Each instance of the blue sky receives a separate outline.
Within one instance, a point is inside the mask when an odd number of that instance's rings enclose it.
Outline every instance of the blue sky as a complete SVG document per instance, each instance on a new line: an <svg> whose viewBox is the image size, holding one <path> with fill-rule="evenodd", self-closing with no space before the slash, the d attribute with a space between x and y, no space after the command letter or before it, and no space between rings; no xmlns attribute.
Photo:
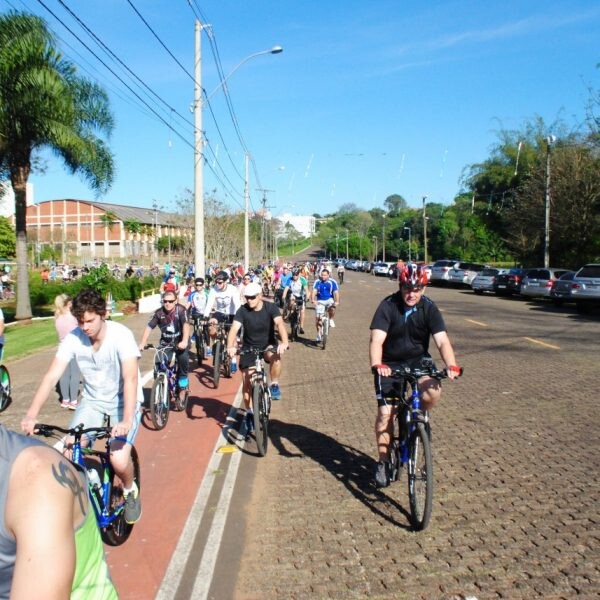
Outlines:
<svg viewBox="0 0 600 600"><path fill-rule="evenodd" d="M413 207L420 206L423 194L435 202L450 203L457 192L463 167L486 158L500 128L515 129L537 114L550 123L559 117L575 128L583 122L590 86L600 90L600 6L597 1L570 0L436 1L425 2L344 0L268 1L196 0L210 26L226 76L247 56L280 43L284 53L254 57L229 77L227 84L240 132L254 160L249 186L253 208L260 205L260 187L269 189L268 201L273 213L329 213L348 201L366 209L382 205L388 194L401 193ZM188 0L63 0L66 5L163 101L157 109L165 123L139 102L37 0L0 0L0 10L15 8L41 14L57 34L63 53L108 90L117 124L110 145L115 154L117 173L113 188L99 201L150 207L154 199L166 209L174 209L174 199L193 184L193 133L190 106L193 100L194 14ZM244 151L235 131L221 91L209 99L219 129L206 106L202 115L209 146L204 174L204 191L213 190L235 210L243 204ZM33 175L35 202L63 197L93 200L93 194L78 177L68 174L58 160L49 155L45 174ZM206 32L202 37L202 83L208 94L220 84ZM100 56L101 52L58 0L42 1ZM134 5L181 66L166 52L130 5ZM128 83L141 94L139 83Z"/></svg>

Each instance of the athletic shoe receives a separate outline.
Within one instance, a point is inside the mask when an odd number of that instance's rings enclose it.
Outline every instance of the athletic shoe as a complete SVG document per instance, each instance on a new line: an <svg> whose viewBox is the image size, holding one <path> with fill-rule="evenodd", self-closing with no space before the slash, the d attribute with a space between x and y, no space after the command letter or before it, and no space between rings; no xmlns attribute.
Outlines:
<svg viewBox="0 0 600 600"><path fill-rule="evenodd" d="M329 323L331 328L335 328L336 327L335 323L333 319L330 319L330 323Z"/></svg>
<svg viewBox="0 0 600 600"><path fill-rule="evenodd" d="M71 410L76 410L78 404L77 400L72 400L74 401L70 401L69 404L68 408Z"/></svg>
<svg viewBox="0 0 600 600"><path fill-rule="evenodd" d="M64 408L68 409L71 408L71 402L72 401L63 399L61 402L61 407Z"/></svg>
<svg viewBox="0 0 600 600"><path fill-rule="evenodd" d="M139 490L136 483L134 481L132 491L125 495L125 505L124 514L126 523L131 524L135 523L140 519L142 511L141 506L141 502L139 496Z"/></svg>
<svg viewBox="0 0 600 600"><path fill-rule="evenodd" d="M319 343L323 340L322 339L321 334L317 334L316 338L316 342Z"/></svg>
<svg viewBox="0 0 600 600"><path fill-rule="evenodd" d="M281 393L280 388L278 384L271 384L270 389L271 396L272 400L280 400L281 398Z"/></svg>
<svg viewBox="0 0 600 600"><path fill-rule="evenodd" d="M386 463L380 460L376 465L374 475L374 481L377 488L383 488L389 486L389 481L387 472Z"/></svg>
<svg viewBox="0 0 600 600"><path fill-rule="evenodd" d="M301 327L299 327L299 333L301 334L305 334L305 332L303 328Z"/></svg>

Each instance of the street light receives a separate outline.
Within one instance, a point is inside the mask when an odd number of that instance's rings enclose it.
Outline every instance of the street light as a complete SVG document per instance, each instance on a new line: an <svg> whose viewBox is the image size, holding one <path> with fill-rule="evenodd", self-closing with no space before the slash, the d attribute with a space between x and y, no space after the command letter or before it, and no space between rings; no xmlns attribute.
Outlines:
<svg viewBox="0 0 600 600"><path fill-rule="evenodd" d="M406 226L402 229L407 230L408 230L409 236L409 262L412 262L411 247L411 227Z"/></svg>
<svg viewBox="0 0 600 600"><path fill-rule="evenodd" d="M385 244L385 221L387 214L383 212L382 218L383 216L383 220L382 241L382 261L386 263Z"/></svg>
<svg viewBox="0 0 600 600"><path fill-rule="evenodd" d="M544 267L549 268L550 223L550 180L551 172L550 174L551 163L550 159L551 153L551 146L555 143L556 139L555 135L551 135L546 138L547 147L546 166L545 200L545 225L544 248Z"/></svg>
<svg viewBox="0 0 600 600"><path fill-rule="evenodd" d="M378 253L377 248L378 247L377 243L378 239L377 236L373 236L374 246L375 244L374 262L377 262L377 257Z"/></svg>
<svg viewBox="0 0 600 600"><path fill-rule="evenodd" d="M277 54L283 51L282 46L275 46L268 50L260 51L252 54L243 59L227 76L223 78L217 87L202 102L201 53L201 32L206 26L195 20L195 62L194 85L194 123L195 127L194 136L194 198L195 216L194 220L195 234L194 260L197 276L204 276L206 271L205 264L204 210L203 195L203 164L204 160L203 147L202 114L204 103L208 101L213 94L226 84L227 80L245 63L255 57L265 54ZM248 218L248 210L246 206L246 221ZM248 253L246 253L246 262L248 259Z"/></svg>
<svg viewBox="0 0 600 600"><path fill-rule="evenodd" d="M426 202L427 198L426 194L423 198L423 230L424 236L423 234L424 250L424 261L426 265L428 262L427 235L427 222L428 218L426 214Z"/></svg>

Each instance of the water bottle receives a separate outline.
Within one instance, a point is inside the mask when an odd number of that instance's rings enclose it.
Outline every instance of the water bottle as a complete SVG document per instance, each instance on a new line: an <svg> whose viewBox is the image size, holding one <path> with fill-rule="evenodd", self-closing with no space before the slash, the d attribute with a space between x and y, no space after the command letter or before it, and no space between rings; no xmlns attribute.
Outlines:
<svg viewBox="0 0 600 600"><path fill-rule="evenodd" d="M231 373L233 374L237 372L237 360L235 357L231 359Z"/></svg>
<svg viewBox="0 0 600 600"><path fill-rule="evenodd" d="M98 472L93 468L87 469L87 473L89 481L93 488L98 489L102 492L102 488L101 483Z"/></svg>

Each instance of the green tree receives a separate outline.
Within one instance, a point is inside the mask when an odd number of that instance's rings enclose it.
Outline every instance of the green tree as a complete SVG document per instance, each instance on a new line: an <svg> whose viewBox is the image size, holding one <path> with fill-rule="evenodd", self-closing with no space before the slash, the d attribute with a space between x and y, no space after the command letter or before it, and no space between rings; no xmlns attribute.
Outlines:
<svg viewBox="0 0 600 600"><path fill-rule="evenodd" d="M109 188L113 178L113 157L101 135L108 136L114 127L106 93L94 83L77 75L75 66L61 56L56 47L54 36L40 17L21 12L11 11L0 16L0 175L5 174L10 179L15 195L17 277L17 300L16 319L28 319L32 317L27 264L26 204L26 186L37 150L48 148L63 161L68 171L81 175L94 191L101 192Z"/></svg>
<svg viewBox="0 0 600 600"><path fill-rule="evenodd" d="M401 195L397 194L392 194L386 198L384 202L384 206L391 212L396 212L402 209L406 209L408 205L407 202Z"/></svg>
<svg viewBox="0 0 600 600"><path fill-rule="evenodd" d="M0 256L9 258L13 258L15 256L16 248L16 238L14 230L8 219L6 217L0 216Z"/></svg>

